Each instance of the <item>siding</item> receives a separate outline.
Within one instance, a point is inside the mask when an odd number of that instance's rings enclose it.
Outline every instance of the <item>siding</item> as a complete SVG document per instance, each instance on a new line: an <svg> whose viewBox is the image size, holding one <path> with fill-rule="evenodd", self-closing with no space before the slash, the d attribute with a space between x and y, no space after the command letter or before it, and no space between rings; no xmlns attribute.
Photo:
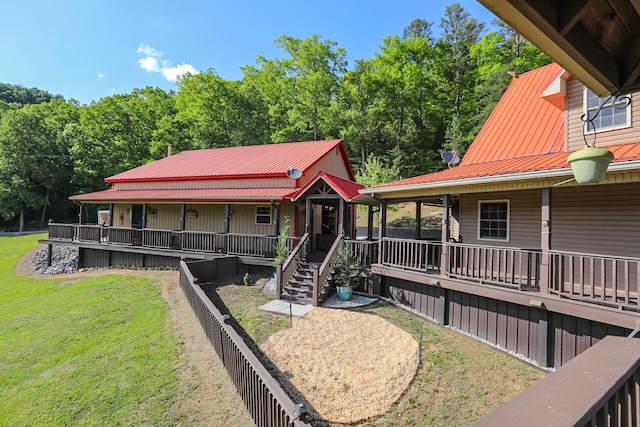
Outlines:
<svg viewBox="0 0 640 427"><path fill-rule="evenodd" d="M192 231L215 232L224 232L225 204L186 204L186 210L193 210L197 212L197 217L188 216L185 220L185 231Z"/></svg>
<svg viewBox="0 0 640 427"><path fill-rule="evenodd" d="M338 150L334 149L326 154L320 161L313 165L300 181L300 185L303 186L320 171L346 179L350 179L346 165L344 164L342 156Z"/></svg>
<svg viewBox="0 0 640 427"><path fill-rule="evenodd" d="M552 218L551 222L552 242L552 249L562 251L577 252L640 258L640 193L636 184L613 184L609 185L565 187L552 188Z"/></svg>
<svg viewBox="0 0 640 427"><path fill-rule="evenodd" d="M578 80L571 78L567 83L567 120L566 124L567 144L568 150L572 151L580 149L584 147L584 140L582 134L583 124L581 117L585 113L583 101L583 86ZM602 147L640 141L640 103L640 97L635 94L631 99L631 127L615 130L598 132L596 142L597 146ZM587 135L587 140L590 144L593 140L593 135Z"/></svg>
<svg viewBox="0 0 640 427"><path fill-rule="evenodd" d="M540 190L522 190L524 191L487 193L479 194L465 194L460 196L460 235L463 243L510 247L528 249L540 249L541 239L540 235L541 227L541 204L542 196ZM510 200L510 208L509 242L478 240L478 200Z"/></svg>
<svg viewBox="0 0 640 427"><path fill-rule="evenodd" d="M161 189L202 189L225 188L285 188L292 187L291 179L284 177L278 177L274 178L266 177L257 177L255 178L221 179L189 180L163 181L133 182L113 183L113 189L118 190L148 190L152 189L156 190Z"/></svg>
<svg viewBox="0 0 640 427"><path fill-rule="evenodd" d="M181 213L181 205L151 204L147 205L147 215L146 228L165 230L181 230L181 225L180 219Z"/></svg>
<svg viewBox="0 0 640 427"><path fill-rule="evenodd" d="M404 280L386 277L388 295L395 301L432 320L440 322L464 333L536 362L539 366L557 367L561 366L596 343L606 335L627 336L631 331L627 329L573 316L543 310L510 302L427 285ZM446 306L445 313L440 312L442 306Z"/></svg>
<svg viewBox="0 0 640 427"><path fill-rule="evenodd" d="M230 223L230 233L264 235L273 235L275 218L271 224L255 224L255 214L256 206L270 206L268 205L235 204L237 205L231 205L232 215ZM285 215L289 218L290 227L288 234L292 236L294 232L295 212L295 207L292 205L281 205L280 210L280 216L281 226L283 226ZM275 209L273 209L272 214L275 214Z"/></svg>

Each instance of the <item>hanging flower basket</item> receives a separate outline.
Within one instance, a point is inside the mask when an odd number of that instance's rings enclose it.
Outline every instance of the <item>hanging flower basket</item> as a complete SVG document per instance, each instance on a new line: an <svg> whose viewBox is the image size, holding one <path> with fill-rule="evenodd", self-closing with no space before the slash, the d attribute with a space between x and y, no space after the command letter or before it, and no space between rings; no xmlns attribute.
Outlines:
<svg viewBox="0 0 640 427"><path fill-rule="evenodd" d="M571 167L577 183L584 184L598 183L602 180L607 170L609 164L614 158L614 154L610 151L602 148L598 148L592 145L587 145L586 147L569 155L567 160Z"/></svg>

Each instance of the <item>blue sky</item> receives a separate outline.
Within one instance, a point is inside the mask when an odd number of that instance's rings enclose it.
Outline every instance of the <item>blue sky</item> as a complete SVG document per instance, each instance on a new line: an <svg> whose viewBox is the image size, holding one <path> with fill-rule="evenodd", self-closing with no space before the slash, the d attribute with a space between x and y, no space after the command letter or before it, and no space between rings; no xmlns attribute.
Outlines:
<svg viewBox="0 0 640 427"><path fill-rule="evenodd" d="M258 55L273 58L285 56L272 42L283 34L303 39L315 34L334 41L348 52L349 68L357 59L373 57L385 36L400 33L415 17L434 22L434 34L438 35L440 21L449 2L413 1L363 1L335 0L319 1L255 0L233 1L202 0L166 1L112 0L106 1L84 0L6 0L2 6L2 21L0 43L0 82L39 88L86 104L109 95L129 93L135 88L153 86L167 90L176 89L175 76L186 71L197 72L212 68L224 79L242 79L240 67L254 64ZM475 0L460 0L460 4L476 19L489 24L494 16Z"/></svg>

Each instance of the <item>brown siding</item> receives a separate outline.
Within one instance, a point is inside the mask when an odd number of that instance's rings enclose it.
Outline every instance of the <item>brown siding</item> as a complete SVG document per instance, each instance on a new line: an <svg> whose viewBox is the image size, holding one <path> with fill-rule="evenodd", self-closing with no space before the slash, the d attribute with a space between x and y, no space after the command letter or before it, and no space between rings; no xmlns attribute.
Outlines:
<svg viewBox="0 0 640 427"><path fill-rule="evenodd" d="M506 350L522 356L543 366L559 367L596 343L606 335L627 336L631 330L577 317L543 310L506 301L445 289L394 278L386 277L389 295L392 299L432 320L444 319L444 324ZM440 298L446 298L446 311L443 316L439 310ZM541 330L545 333L548 341L542 342Z"/></svg>
<svg viewBox="0 0 640 427"><path fill-rule="evenodd" d="M187 210L193 210L197 213L197 217L189 216L185 217L185 231L192 231L215 232L224 232L225 204L206 205L188 204L185 206Z"/></svg>
<svg viewBox="0 0 640 427"><path fill-rule="evenodd" d="M584 140L582 135L583 123L581 118L584 113L583 86L578 80L571 78L567 83L567 120L566 127L568 150L572 151L580 149L584 147ZM602 147L613 145L633 142L637 142L640 138L640 109L640 97L636 96L632 96L631 111L631 125L635 127L599 132L597 134L597 146ZM593 140L593 135L587 135L587 140L590 144Z"/></svg>
<svg viewBox="0 0 640 427"><path fill-rule="evenodd" d="M248 205L231 205L231 209L233 213L230 224L230 233L264 235L274 235L274 228L275 216L270 224L255 224L255 218L256 206L268 206L270 204ZM293 235L294 231L295 211L295 207L291 205L281 205L280 210L280 216L281 226L284 226L284 218L288 216L290 226L289 235ZM272 215L275 215L275 207L272 211Z"/></svg>
<svg viewBox="0 0 640 427"><path fill-rule="evenodd" d="M540 249L541 203L542 196L540 190L524 190L513 192L501 192L477 194L465 194L460 196L460 233L463 243L511 247L527 249ZM482 240L477 240L478 210L478 200L510 200L510 230L509 242Z"/></svg>
<svg viewBox="0 0 640 427"><path fill-rule="evenodd" d="M146 228L164 230L180 230L181 228L180 218L181 212L181 205L150 204L147 207L147 215Z"/></svg>
<svg viewBox="0 0 640 427"><path fill-rule="evenodd" d="M640 192L637 184L613 184L609 185L564 187L552 188L552 214L551 227L552 237L551 246L553 250L640 258L640 221L636 220L640 217Z"/></svg>

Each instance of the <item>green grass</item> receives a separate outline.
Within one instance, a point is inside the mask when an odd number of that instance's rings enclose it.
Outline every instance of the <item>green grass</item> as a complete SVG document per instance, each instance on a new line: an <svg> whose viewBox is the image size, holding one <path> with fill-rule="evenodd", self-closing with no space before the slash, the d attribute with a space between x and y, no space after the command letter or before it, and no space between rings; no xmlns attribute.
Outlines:
<svg viewBox="0 0 640 427"><path fill-rule="evenodd" d="M183 393L178 378L179 357L177 343L168 325L165 304L160 294L160 285L154 280L136 277L107 276L69 282L54 278L41 280L17 276L12 270L22 255L37 244L37 235L15 237L0 237L0 394L0 426L167 426L188 424L188 417L180 412L178 405Z"/></svg>

